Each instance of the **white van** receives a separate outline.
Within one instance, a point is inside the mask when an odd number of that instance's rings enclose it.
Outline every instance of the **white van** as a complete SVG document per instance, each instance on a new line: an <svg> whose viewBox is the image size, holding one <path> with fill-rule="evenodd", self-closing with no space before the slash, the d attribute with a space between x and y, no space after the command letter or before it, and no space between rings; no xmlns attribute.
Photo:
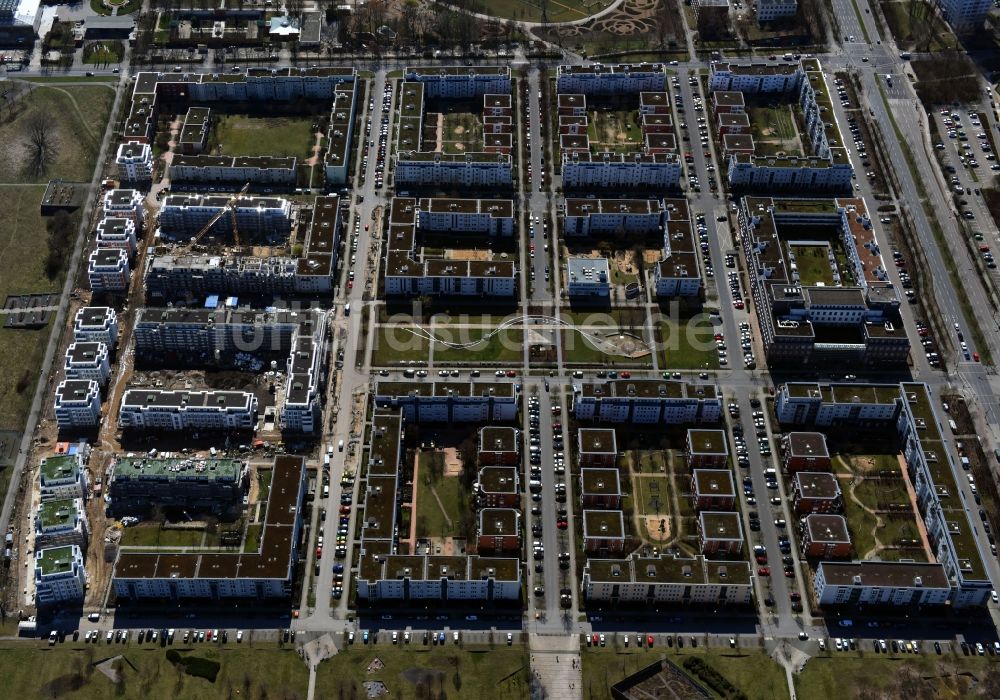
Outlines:
<svg viewBox="0 0 1000 700"><path fill-rule="evenodd" d="M343 439L342 439L338 441L338 451L342 452L344 449L344 443Z"/></svg>

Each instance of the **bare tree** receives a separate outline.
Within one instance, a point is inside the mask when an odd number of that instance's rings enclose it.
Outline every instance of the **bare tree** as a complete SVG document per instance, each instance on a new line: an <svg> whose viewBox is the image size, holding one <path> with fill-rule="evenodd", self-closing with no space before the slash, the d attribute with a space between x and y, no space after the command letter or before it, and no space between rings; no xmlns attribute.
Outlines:
<svg viewBox="0 0 1000 700"><path fill-rule="evenodd" d="M24 168L27 175L33 178L41 177L45 175L58 157L59 149L58 139L52 125L52 121L37 112L30 115L26 120L28 125L25 145L26 153Z"/></svg>

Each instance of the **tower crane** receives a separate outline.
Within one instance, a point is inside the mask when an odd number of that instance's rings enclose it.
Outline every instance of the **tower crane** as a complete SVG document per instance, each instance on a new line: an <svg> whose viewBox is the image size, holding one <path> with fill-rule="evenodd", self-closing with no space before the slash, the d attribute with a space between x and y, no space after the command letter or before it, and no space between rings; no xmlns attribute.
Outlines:
<svg viewBox="0 0 1000 700"><path fill-rule="evenodd" d="M221 209L214 215L210 219L201 230L192 237L180 254L184 254L190 251L212 228L220 219L228 213L232 222L234 237L236 245L240 246L240 238L236 218L235 207L244 197L248 191L250 184L248 181L239 192L231 197Z"/></svg>

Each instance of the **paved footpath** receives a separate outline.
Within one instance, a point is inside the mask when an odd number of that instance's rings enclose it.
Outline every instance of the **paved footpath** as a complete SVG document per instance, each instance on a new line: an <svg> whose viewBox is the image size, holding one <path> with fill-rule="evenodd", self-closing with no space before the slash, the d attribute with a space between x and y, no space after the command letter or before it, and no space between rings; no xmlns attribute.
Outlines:
<svg viewBox="0 0 1000 700"><path fill-rule="evenodd" d="M579 635L559 636L531 634L529 640L532 672L545 691L543 697L559 700L570 700L582 697L582 674L580 666Z"/></svg>

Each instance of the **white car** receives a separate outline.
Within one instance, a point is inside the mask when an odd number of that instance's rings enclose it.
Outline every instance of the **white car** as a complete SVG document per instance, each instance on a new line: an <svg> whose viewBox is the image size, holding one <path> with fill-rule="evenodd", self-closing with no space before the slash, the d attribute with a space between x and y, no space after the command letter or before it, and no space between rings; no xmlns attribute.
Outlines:
<svg viewBox="0 0 1000 700"><path fill-rule="evenodd" d="M243 639L243 633L242 629L237 631L236 639L237 643L241 643ZM353 637L353 632L352 635Z"/></svg>

